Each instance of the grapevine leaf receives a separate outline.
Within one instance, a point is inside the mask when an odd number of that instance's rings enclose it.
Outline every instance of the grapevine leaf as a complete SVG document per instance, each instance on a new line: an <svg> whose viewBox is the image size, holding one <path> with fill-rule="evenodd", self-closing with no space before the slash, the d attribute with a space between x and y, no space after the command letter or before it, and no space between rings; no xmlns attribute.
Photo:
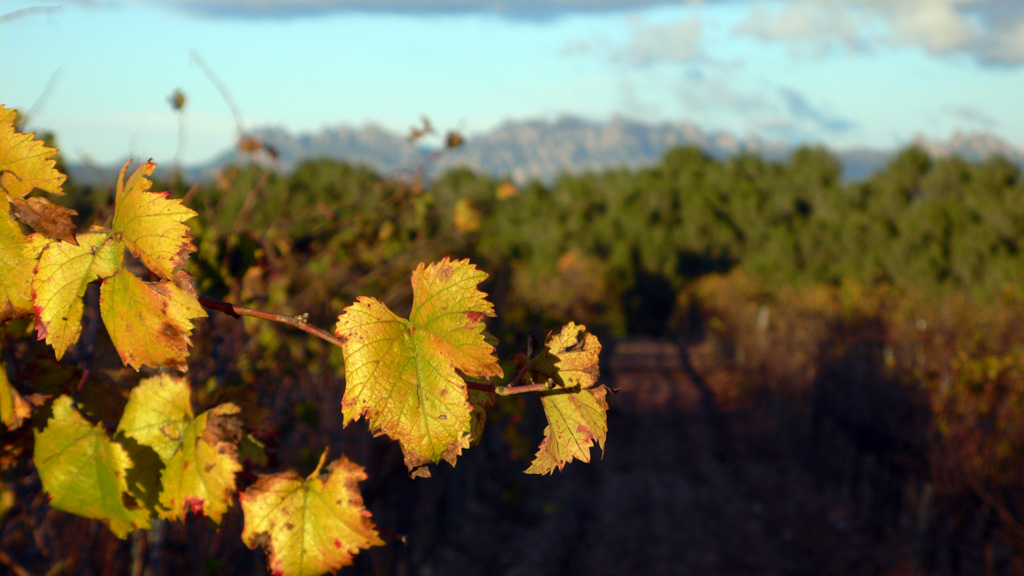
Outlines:
<svg viewBox="0 0 1024 576"><path fill-rule="evenodd" d="M42 237L34 235L27 237L22 234L16 222L12 220L0 208L0 322L4 322L13 318L32 315L33 310L31 285L33 273L40 253L47 241Z"/></svg>
<svg viewBox="0 0 1024 576"><path fill-rule="evenodd" d="M238 406L231 404L221 404L195 417L191 403L191 390L185 379L167 374L161 374L140 382L132 391L118 430L142 445L152 448L164 464L161 480L160 504L168 510L161 517L174 520L183 519L189 510L198 515L205 515L218 524L230 505L235 488L235 476L242 468L238 460L237 446L241 425Z"/></svg>
<svg viewBox="0 0 1024 576"><path fill-rule="evenodd" d="M32 283L38 338L52 345L58 361L70 346L77 342L81 332L81 321L83 310L82 299L89 283L104 276L112 274L120 264L124 252L107 232L89 232L78 236L78 245L57 242L49 244L42 253Z"/></svg>
<svg viewBox="0 0 1024 576"><path fill-rule="evenodd" d="M585 326L569 323L556 335L548 335L545 349L533 362L533 369L554 382L555 388L540 394L548 425L545 430L545 437L533 462L526 473L544 474L563 469L564 465L574 459L589 463L591 446L596 442L603 452L607 431L607 388L596 384L599 373L599 356L601 346L596 336L586 332Z"/></svg>
<svg viewBox="0 0 1024 576"><path fill-rule="evenodd" d="M13 214L19 219L38 232L49 238L77 245L75 235L76 229L71 217L77 215L76 211L55 204L44 198L30 197L25 199L17 198L9 198Z"/></svg>
<svg viewBox="0 0 1024 576"><path fill-rule="evenodd" d="M56 194L62 194L62 185L67 177L57 170L52 156L57 153L57 149L45 146L42 141L33 139L35 133L22 133L17 131L14 126L16 110L6 108L0 103L0 190L5 198L0 198L0 203L7 204L4 200L15 198L23 198L35 188Z"/></svg>
<svg viewBox="0 0 1024 576"><path fill-rule="evenodd" d="M4 363L0 360L0 422L10 430L18 428L24 420L31 415L31 407L10 383L7 377L6 370Z"/></svg>
<svg viewBox="0 0 1024 576"><path fill-rule="evenodd" d="M174 269L184 263L190 253L196 250L189 234L189 227L183 223L198 214L183 205L181 200L168 198L168 192L153 192L149 190L152 183L149 178L157 164L148 162L138 167L125 181L124 177L130 161L122 167L117 186L113 230L119 233L132 253L140 259L147 268L167 280L174 280Z"/></svg>
<svg viewBox="0 0 1024 576"><path fill-rule="evenodd" d="M170 282L146 283L122 268L103 283L101 288L100 309L102 318L112 341L123 362L137 370L143 365L172 367L187 372L188 347L191 343L190 336L193 326L191 319L207 316L197 299L185 290Z"/></svg>
<svg viewBox="0 0 1024 576"><path fill-rule="evenodd" d="M385 544L379 537L357 487L358 482L367 478L362 468L343 457L333 462L322 474L320 467L304 480L294 471L262 476L239 497L245 520L242 539L250 549L262 544L268 556L268 565L273 574L283 576L318 576L352 563L352 557L364 549Z"/></svg>
<svg viewBox="0 0 1024 576"><path fill-rule="evenodd" d="M51 506L80 516L103 520L120 539L135 529L149 529L150 515L148 510L127 503L127 474L133 464L126 451L119 443L112 442L100 424L92 425L73 408L70 396L61 396L53 404L53 413L45 428L35 434L34 460L45 492L49 495Z"/></svg>
<svg viewBox="0 0 1024 576"><path fill-rule="evenodd" d="M470 415L472 410L465 383L459 372L469 377L486 378L502 375L493 347L485 338L483 318L494 315L492 305L476 287L487 276L466 260L453 262L446 259L426 267L422 262L412 275L413 305L409 320L398 317L377 299L361 297L341 314L335 329L337 336L345 341L346 389L342 404L345 425L366 414L374 434L385 434L401 443L407 467L417 476L429 476L423 465L443 459L454 465L456 458L471 441Z"/></svg>

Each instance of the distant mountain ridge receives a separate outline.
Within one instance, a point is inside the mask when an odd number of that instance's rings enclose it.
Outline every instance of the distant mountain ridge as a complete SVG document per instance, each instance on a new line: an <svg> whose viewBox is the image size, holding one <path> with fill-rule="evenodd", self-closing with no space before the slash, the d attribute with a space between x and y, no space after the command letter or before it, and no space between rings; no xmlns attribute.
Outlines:
<svg viewBox="0 0 1024 576"><path fill-rule="evenodd" d="M438 163L438 170L442 172L453 167L465 167L496 175L507 176L518 182L534 179L550 181L563 172L574 173L621 168L635 168L656 164L670 148L687 145L697 146L713 157L724 158L743 152L757 152L772 160L781 160L789 153L786 147L756 139L740 140L727 133L709 133L690 123L668 123L646 124L619 118L602 123L596 123L574 118L562 118L554 122L534 121L506 123L487 133L468 141L466 146L445 154Z"/></svg>
<svg viewBox="0 0 1024 576"><path fill-rule="evenodd" d="M655 165L670 148L687 145L697 146L714 158L726 158L745 152L759 153L768 161L784 161L795 147L789 144L765 140L757 137L739 138L725 132L707 132L691 122L644 123L619 117L601 123L574 117L564 117L553 121L539 120L509 121L491 130L468 138L464 146L442 153L431 167L433 175L462 167L496 177L508 177L519 183L535 179L550 183L561 174ZM410 172L425 164L435 150L409 143L406 136L370 124L359 127L341 126L304 133L294 133L281 128L256 129L251 134L277 150L279 166L287 172L303 161L315 158L327 158L368 165L383 173ZM1024 150L990 134L971 132L955 134L948 142L918 138L907 143L919 145L935 157L944 157L955 154L974 162L999 154L1024 169ZM844 180L861 180L882 169L895 151L861 148L833 152L842 165ZM205 165L191 167L185 171L192 178L209 179L221 166L245 161L236 150L229 150ZM72 178L95 179L95 169L68 165Z"/></svg>

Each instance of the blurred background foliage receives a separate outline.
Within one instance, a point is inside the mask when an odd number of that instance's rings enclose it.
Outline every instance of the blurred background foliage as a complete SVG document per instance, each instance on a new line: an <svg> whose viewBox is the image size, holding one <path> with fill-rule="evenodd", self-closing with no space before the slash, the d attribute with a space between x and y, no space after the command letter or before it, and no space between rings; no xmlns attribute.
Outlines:
<svg viewBox="0 0 1024 576"><path fill-rule="evenodd" d="M406 290L399 281L419 261L445 256L468 257L492 275L490 290L501 294L497 301L514 320L584 321L611 334L666 333L678 293L692 281L711 273L740 269L759 276L774 287L850 283L911 289L935 295L961 292L978 301L1022 294L1024 274L1024 182L1017 167L998 157L975 165L955 157L935 160L918 148L909 148L894 156L887 169L862 182L843 183L838 161L824 148L801 148L785 163L769 163L750 153L726 160L712 159L694 147L669 151L658 165L640 170L564 175L548 186L535 181L521 186L461 169L441 175L427 186L378 174L368 168L324 160L306 161L288 176L255 166L224 167L213 181L188 188L179 182L174 191L201 214L192 224L202 248L194 260L200 290L213 296L239 295L243 277L255 266L269 279L288 275L294 288L286 291L292 305L327 318L360 293L401 299ZM67 197L82 213L103 215L110 190L71 190Z"/></svg>

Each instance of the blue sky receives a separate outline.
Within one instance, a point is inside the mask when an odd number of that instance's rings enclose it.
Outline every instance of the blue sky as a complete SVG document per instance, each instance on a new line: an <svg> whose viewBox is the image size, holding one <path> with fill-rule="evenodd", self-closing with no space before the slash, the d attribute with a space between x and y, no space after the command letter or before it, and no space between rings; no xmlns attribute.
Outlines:
<svg viewBox="0 0 1024 576"><path fill-rule="evenodd" d="M1024 0L713 0L677 2L597 0L523 1L473 0L379 0L223 0L192 2L183 0L40 2L4 1L0 11L0 103L30 113L28 129L54 131L69 158L106 163L130 156L168 163L179 153L186 163L202 162L231 146L238 135L230 109L191 55L197 53L226 85L237 104L246 128L280 126L296 131L372 122L403 133L425 114L440 128L457 127L471 136L511 119L554 119L567 113L601 121L616 115L647 121L693 122L705 129L793 142L822 142L834 147L895 147L919 135L946 140L956 131L988 131L1024 149ZM186 95L183 138L167 97L179 87Z"/></svg>

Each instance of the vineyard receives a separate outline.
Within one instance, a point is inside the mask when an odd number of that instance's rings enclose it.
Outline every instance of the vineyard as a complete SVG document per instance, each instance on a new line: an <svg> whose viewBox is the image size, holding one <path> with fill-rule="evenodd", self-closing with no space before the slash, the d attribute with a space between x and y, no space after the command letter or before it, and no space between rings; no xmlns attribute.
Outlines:
<svg viewBox="0 0 1024 576"><path fill-rule="evenodd" d="M110 189L64 181L55 147L17 129L13 111L4 110L3 213L3 478L0 565L25 574L320 574L350 563L341 573L489 573L820 574L1021 574L1024 565L1024 342L1016 328L1024 316L1024 183L1018 168L998 158L979 165L905 149L882 174L846 185L827 150L805 148L780 165L750 155L719 161L689 147L672 151L654 168L587 174L520 186L460 169L427 183L324 160L307 162L288 175L251 162L222 170L214 182L188 183L148 162L126 168ZM295 540L281 511L298 508L325 530ZM288 500L297 492L321 499L315 507ZM99 463L95 482L85 477L83 459ZM23 145L42 155L29 171Z"/></svg>

